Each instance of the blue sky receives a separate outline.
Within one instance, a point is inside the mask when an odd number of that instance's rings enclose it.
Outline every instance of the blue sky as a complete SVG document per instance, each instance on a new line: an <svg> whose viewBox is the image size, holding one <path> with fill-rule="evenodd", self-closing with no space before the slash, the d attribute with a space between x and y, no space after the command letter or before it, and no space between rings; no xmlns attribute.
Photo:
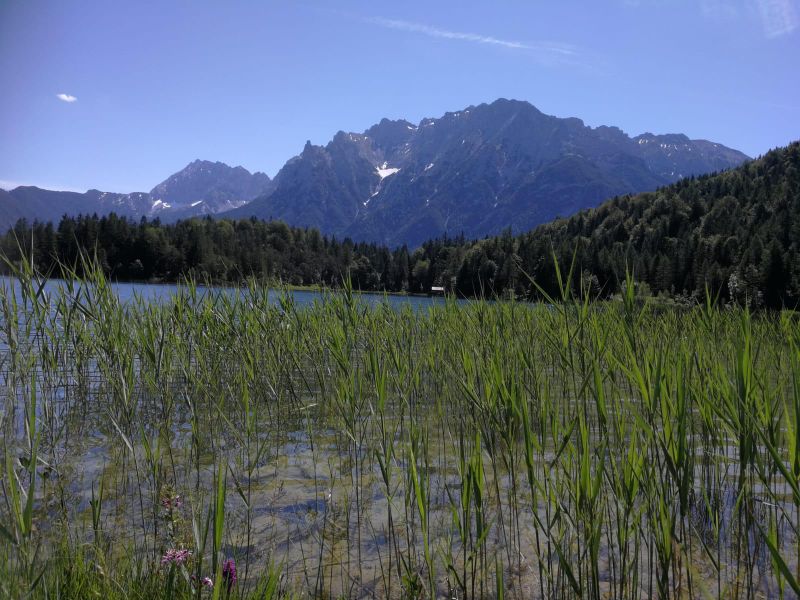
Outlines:
<svg viewBox="0 0 800 600"><path fill-rule="evenodd" d="M588 125L617 125L629 134L682 132L694 138L712 139L755 156L800 137L800 0L660 0L449 2L244 2L176 1L144 2L0 0L0 188L28 183L62 190L146 191L195 158L217 160L274 175L287 159L300 152L306 140L323 145L339 130L362 131L383 117L419 120L501 97L527 100L549 115L581 117Z"/></svg>

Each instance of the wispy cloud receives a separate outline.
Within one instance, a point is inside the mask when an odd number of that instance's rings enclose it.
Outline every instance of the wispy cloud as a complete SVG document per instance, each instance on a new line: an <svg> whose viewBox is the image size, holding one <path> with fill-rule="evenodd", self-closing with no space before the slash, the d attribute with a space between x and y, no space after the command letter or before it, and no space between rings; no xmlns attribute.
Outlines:
<svg viewBox="0 0 800 600"><path fill-rule="evenodd" d="M800 20L797 9L795 8L793 0L756 0L765 34L771 38L777 37L793 32L800 24Z"/></svg>
<svg viewBox="0 0 800 600"><path fill-rule="evenodd" d="M729 22L740 19L756 22L760 20L763 33L769 38L775 38L791 33L800 27L800 0L700 0L695 5L699 7L702 17L719 22ZM662 5L666 4L666 0L618 0L624 4L633 7L641 7Z"/></svg>
<svg viewBox="0 0 800 600"><path fill-rule="evenodd" d="M367 22L386 28L420 34L436 38L498 46L515 50L535 52L540 58L557 59L567 59L574 58L578 53L577 49L571 45L545 41L529 42L510 40L474 33L453 31L432 26L425 24L381 17L366 18Z"/></svg>
<svg viewBox="0 0 800 600"><path fill-rule="evenodd" d="M71 103L72 103L77 101L77 97L64 93L60 93L55 96L60 100L64 102Z"/></svg>
<svg viewBox="0 0 800 600"><path fill-rule="evenodd" d="M729 0L701 0L700 3L701 12L704 17L719 21L728 21L736 19L740 17L740 8L734 3Z"/></svg>

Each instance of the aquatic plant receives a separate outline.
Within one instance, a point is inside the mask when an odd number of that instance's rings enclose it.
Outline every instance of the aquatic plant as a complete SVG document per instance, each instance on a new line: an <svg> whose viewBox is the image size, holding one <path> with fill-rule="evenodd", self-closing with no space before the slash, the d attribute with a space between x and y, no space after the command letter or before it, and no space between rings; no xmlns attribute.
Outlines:
<svg viewBox="0 0 800 600"><path fill-rule="evenodd" d="M82 268L90 278L48 283L29 264L0 283L0 539L0 597L279 598L301 593L318 597L608 597L789 597L800 592L800 317L793 311L753 313L741 308L717 309L711 299L696 307L678 309L639 299L632 274L623 282L621 298L600 304L572 285L570 269L555 268L560 293L543 304L446 301L421 311L367 305L352 288L324 294L313 305L299 306L288 292L268 291L254 282L238 291L214 291L188 281L167 299L121 301L89 260Z"/></svg>

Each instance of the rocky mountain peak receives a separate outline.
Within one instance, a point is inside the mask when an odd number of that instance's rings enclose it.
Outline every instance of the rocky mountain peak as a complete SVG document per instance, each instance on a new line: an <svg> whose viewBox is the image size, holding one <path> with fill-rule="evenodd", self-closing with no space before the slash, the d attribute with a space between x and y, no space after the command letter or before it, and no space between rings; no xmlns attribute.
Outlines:
<svg viewBox="0 0 800 600"><path fill-rule="evenodd" d="M413 123L406 120L385 118L361 133L339 131L326 146L316 146L307 141L300 154L289 160L272 181L267 175L219 162L197 159L152 189L149 194L113 194L96 191L80 194L25 188L13 189L14 200L0 216L13 225L13 215L56 220L63 214L116 212L127 216L156 215L166 221L203 214L281 219L292 225L317 227L325 233L390 244L414 245L445 234L479 237L495 234L512 225L515 231L527 230L551 219L594 206L615 195L652 190L692 175L728 169L748 159L745 155L720 144L676 134L656 135L648 132L632 138L615 126L588 127L581 119L549 116L528 102L503 98Z"/></svg>
<svg viewBox="0 0 800 600"><path fill-rule="evenodd" d="M712 147L684 136L656 136L641 144L613 126L588 127L581 119L550 117L525 101L500 99L491 103L472 106L434 118L424 118L416 126L404 119L383 119L361 134L339 131L325 148L308 146L279 173L277 190L227 214L233 217L257 216L282 219L291 224L319 228L325 233L384 243L416 245L427 239L446 234L480 237L496 233L512 225L516 231L529 229L552 218L595 206L611 196L654 189L686 176L734 166L747 159L745 155L718 145Z"/></svg>

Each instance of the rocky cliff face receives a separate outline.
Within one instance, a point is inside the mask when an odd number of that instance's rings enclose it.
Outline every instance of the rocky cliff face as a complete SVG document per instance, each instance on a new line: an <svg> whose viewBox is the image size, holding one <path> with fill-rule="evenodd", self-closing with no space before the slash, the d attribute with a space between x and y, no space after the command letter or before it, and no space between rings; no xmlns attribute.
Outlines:
<svg viewBox="0 0 800 600"><path fill-rule="evenodd" d="M427 239L445 234L481 237L512 227L516 232L529 229L558 216L566 216L616 195L654 189L688 176L730 168L748 160L746 155L717 144L680 135L643 135L631 138L616 127L587 127L580 119L547 116L525 101L500 100L413 124L407 121L385 119L361 134L340 132L324 147L308 144L300 155L289 161L276 177L274 191L222 216L282 219L291 224L317 227L325 233L387 243L416 245Z"/></svg>

